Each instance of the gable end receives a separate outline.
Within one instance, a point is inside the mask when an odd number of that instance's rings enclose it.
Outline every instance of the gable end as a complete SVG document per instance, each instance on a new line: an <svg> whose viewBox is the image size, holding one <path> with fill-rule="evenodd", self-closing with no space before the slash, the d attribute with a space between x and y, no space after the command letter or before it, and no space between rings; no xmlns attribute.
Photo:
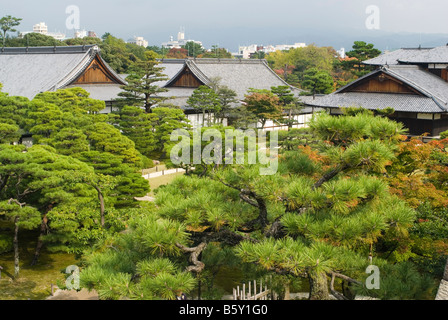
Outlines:
<svg viewBox="0 0 448 320"><path fill-rule="evenodd" d="M83 72L69 85L74 85L97 84L122 84L122 82L117 79L106 67L101 59L97 55Z"/></svg>
<svg viewBox="0 0 448 320"><path fill-rule="evenodd" d="M340 91L341 92L350 92L373 93L385 93L404 94L408 94L421 95L423 94L405 83L387 74L381 72L372 75L371 77L368 77Z"/></svg>

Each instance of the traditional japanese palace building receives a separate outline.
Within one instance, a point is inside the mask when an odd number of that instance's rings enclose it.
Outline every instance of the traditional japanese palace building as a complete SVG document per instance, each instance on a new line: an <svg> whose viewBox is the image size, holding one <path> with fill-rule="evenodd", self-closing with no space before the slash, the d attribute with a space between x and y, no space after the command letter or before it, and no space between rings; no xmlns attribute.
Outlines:
<svg viewBox="0 0 448 320"><path fill-rule="evenodd" d="M33 99L38 93L73 87L80 87L89 92L91 98L105 101L108 106L118 97L122 85L126 84L125 80L113 70L108 65L101 57L99 48L93 45L88 46L46 47L12 48L0 48L0 81L3 85L3 91L12 96L22 96Z"/></svg>
<svg viewBox="0 0 448 320"><path fill-rule="evenodd" d="M99 46L94 45L86 46L48 47L6 48L0 49L0 81L3 85L3 91L13 96L22 96L33 99L38 93L66 88L79 87L85 89L93 99L105 101L106 105L105 113L113 111L113 101L119 98L118 94L122 91L121 87L126 84L126 75L119 75L101 58ZM168 80L155 84L169 90L163 96L173 98L166 102L177 105L183 109L193 125L203 125L202 114L198 114L187 107L187 100L200 85L210 85L219 79L219 85L226 86L236 92L238 100L243 100L249 89L270 89L277 86L289 86L298 97L300 90L289 85L278 76L267 64L266 60L218 59L166 59L161 61L160 66L165 69L161 72L167 75ZM305 124L310 113L305 111L295 116L300 124ZM277 126L272 123L266 126Z"/></svg>
<svg viewBox="0 0 448 320"><path fill-rule="evenodd" d="M298 97L300 90L289 85L274 72L267 64L266 60L244 59L166 59L161 61L160 66L164 68L163 72L170 79L157 85L167 88L169 91L163 95L170 97L176 97L167 102L169 102L182 107L193 125L203 123L202 115L195 112L187 107L187 100L200 85L210 85L218 80L220 86L225 86L237 93L236 100L243 100L249 89L271 89L271 87L284 86L288 86ZM305 111L295 116L298 123L304 124L310 116L310 112ZM266 127L275 127L279 129L274 123L270 122Z"/></svg>
<svg viewBox="0 0 448 320"><path fill-rule="evenodd" d="M396 112L389 117L403 123L409 130L409 135L421 135L426 133L431 137L437 137L442 132L448 130L448 45L443 47L429 48L403 49L384 54L376 58L362 62L367 65L376 66L376 70L362 77L331 94L308 101L306 105L328 109L331 114L342 114L341 108L354 107L361 107L372 110L389 108L393 108Z"/></svg>

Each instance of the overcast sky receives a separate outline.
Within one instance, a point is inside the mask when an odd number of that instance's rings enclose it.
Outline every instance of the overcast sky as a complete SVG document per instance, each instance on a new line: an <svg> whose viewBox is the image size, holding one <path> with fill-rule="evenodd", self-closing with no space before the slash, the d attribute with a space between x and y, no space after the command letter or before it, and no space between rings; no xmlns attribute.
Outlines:
<svg viewBox="0 0 448 320"><path fill-rule="evenodd" d="M187 38L203 41L208 48L214 43L236 52L238 45L259 44L274 44L304 42L315 42L321 45L338 46L338 35L340 39L340 46L344 45L342 37L350 35L370 37L388 32L409 32L419 34L423 41L426 33L448 34L448 21L446 17L448 10L448 1L444 0L309 0L188 0L157 0L57 0L21 0L11 1L1 0L0 16L11 15L23 18L19 31L32 30L32 26L39 22L46 22L50 31L57 31L73 36L73 30L67 30L66 25L67 18L66 9L69 5L75 5L79 8L81 29L94 30L99 36L107 32L126 40L135 36L144 36L150 44L159 45L164 41L168 41L170 36L176 37L180 27L185 27ZM368 16L366 9L370 4L378 7L380 15L380 31L366 29L365 23Z"/></svg>

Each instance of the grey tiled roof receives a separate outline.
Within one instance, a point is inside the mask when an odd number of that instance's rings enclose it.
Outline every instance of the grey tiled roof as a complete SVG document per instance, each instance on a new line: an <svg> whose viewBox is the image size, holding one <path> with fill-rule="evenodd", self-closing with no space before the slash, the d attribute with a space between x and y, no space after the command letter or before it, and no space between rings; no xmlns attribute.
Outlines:
<svg viewBox="0 0 448 320"><path fill-rule="evenodd" d="M253 59L249 60L237 59L194 59L176 60L162 60L161 66L166 68L163 72L169 76L171 81L182 71L184 67L188 67L200 81L206 85L210 83L213 78L220 78L220 84L228 87L237 93L237 98L242 100L247 92L250 88L261 89L269 89L274 86L288 86L297 93L300 93L299 89L292 87L277 75L267 64L266 60L257 60ZM170 81L166 83L158 83L164 85L169 85Z"/></svg>
<svg viewBox="0 0 448 320"><path fill-rule="evenodd" d="M377 57L369 60L362 62L367 65L374 65L378 66L387 65L395 65L399 64L399 60L406 60L410 59L416 55L426 52L433 48L404 48L396 50L390 52L384 53Z"/></svg>
<svg viewBox="0 0 448 320"><path fill-rule="evenodd" d="M405 48L396 50L391 52L385 53L375 58L368 60L362 62L367 65L375 65L379 66L386 65L409 64L448 64L448 46L440 46L433 48Z"/></svg>
<svg viewBox="0 0 448 320"><path fill-rule="evenodd" d="M411 56L406 57L402 57L398 60L402 63L418 64L437 63L441 63L445 64L448 63L448 46L441 46L428 50L424 50L417 53Z"/></svg>
<svg viewBox="0 0 448 320"><path fill-rule="evenodd" d="M442 105L442 108L447 108L448 98L448 83L441 78L417 66L394 66L387 68L383 68L380 70L400 80L429 97L433 98Z"/></svg>
<svg viewBox="0 0 448 320"><path fill-rule="evenodd" d="M337 108L360 107L373 110L379 109L392 108L396 111L407 112L432 113L440 113L444 112L434 100L430 98L414 95L403 94L371 93L348 92L346 93L335 93L322 97L318 97L314 100L306 101L307 105L326 108Z"/></svg>
<svg viewBox="0 0 448 320"><path fill-rule="evenodd" d="M384 66L338 90L334 93L317 99L313 101L308 101L307 104L316 106L327 107L362 107L370 109L376 109L393 108L397 111L428 113L442 113L448 111L448 83L439 77L417 66L407 65L397 65L393 66ZM392 77L401 81L414 89L422 95L408 94L353 92L349 92L351 87L364 80L379 73L384 73Z"/></svg>
<svg viewBox="0 0 448 320"><path fill-rule="evenodd" d="M442 279L439 287L437 295L435 300L448 300L448 281Z"/></svg>
<svg viewBox="0 0 448 320"><path fill-rule="evenodd" d="M47 47L25 48L6 48L0 51L0 81L3 85L3 91L13 95L23 96L31 99L39 93L47 91L53 91L67 86L78 77L93 60L99 52L98 46L72 46L70 47ZM106 68L118 79L125 83L105 62Z"/></svg>

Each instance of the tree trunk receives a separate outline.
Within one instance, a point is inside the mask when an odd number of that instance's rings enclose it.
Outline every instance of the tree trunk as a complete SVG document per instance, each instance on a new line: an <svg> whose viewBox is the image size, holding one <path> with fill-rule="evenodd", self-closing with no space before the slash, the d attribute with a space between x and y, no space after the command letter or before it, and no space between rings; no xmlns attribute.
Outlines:
<svg viewBox="0 0 448 320"><path fill-rule="evenodd" d="M105 222L105 208L104 197L101 190L98 186L93 186L95 190L96 190L98 195L98 199L100 203L100 211L101 223L101 227L104 228Z"/></svg>
<svg viewBox="0 0 448 320"><path fill-rule="evenodd" d="M0 186L0 193L2 192L6 185L8 181L9 177L9 175L7 175L2 182Z"/></svg>
<svg viewBox="0 0 448 320"><path fill-rule="evenodd" d="M48 229L48 225L47 224L48 222L47 213L45 213L42 220L40 231L40 235L39 235L36 247L35 252L33 259L31 263L31 266L33 266L37 264L40 254L40 252L43 246L43 237L45 233L46 233ZM47 211L48 212L50 209Z"/></svg>
<svg viewBox="0 0 448 320"><path fill-rule="evenodd" d="M15 227L13 243L14 253L14 279L17 279L19 276L20 269L19 264L19 243L18 238L19 226L18 224L19 218L20 217L16 216L14 222Z"/></svg>
<svg viewBox="0 0 448 320"><path fill-rule="evenodd" d="M149 103L149 98L150 98L146 93L145 98L145 112L148 113L152 113L151 106L150 101Z"/></svg>
<svg viewBox="0 0 448 320"><path fill-rule="evenodd" d="M313 272L309 273L310 289L310 300L328 300L330 299L328 287L328 282L326 274L322 272L317 273L313 271Z"/></svg>
<svg viewBox="0 0 448 320"><path fill-rule="evenodd" d="M289 282L285 284L284 287L285 291L284 300L290 300L290 284Z"/></svg>
<svg viewBox="0 0 448 320"><path fill-rule="evenodd" d="M288 122L288 130L289 132L292 128L293 124L292 109L292 108L289 109Z"/></svg>

